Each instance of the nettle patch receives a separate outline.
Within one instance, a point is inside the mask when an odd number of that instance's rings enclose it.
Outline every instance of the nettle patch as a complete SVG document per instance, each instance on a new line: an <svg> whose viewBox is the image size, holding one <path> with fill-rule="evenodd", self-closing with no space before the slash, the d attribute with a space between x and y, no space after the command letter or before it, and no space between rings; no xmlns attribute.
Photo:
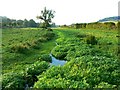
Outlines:
<svg viewBox="0 0 120 90"><path fill-rule="evenodd" d="M38 59L39 61L43 61L50 62L51 64L52 60L52 59L50 55L48 54L42 54L44 55L40 55Z"/></svg>
<svg viewBox="0 0 120 90"><path fill-rule="evenodd" d="M118 60L114 58L109 58L101 56L93 56L95 57L88 55L74 59L76 58L73 58L62 67L58 66L54 66L50 68L50 69L38 76L38 81L34 84L34 88L68 88L99 88L115 88L119 85L120 81L120 79L119 74L120 76L119 70L120 66L119 68L120 63L118 63ZM117 77L117 81L116 79Z"/></svg>
<svg viewBox="0 0 120 90"><path fill-rule="evenodd" d="M27 85L29 86L29 87L34 85L34 83L38 80L37 76L46 71L50 66L48 62L42 61L35 61L37 62L32 63L34 64L26 65L26 69L24 71L18 72L14 72L3 74L2 79L2 89L24 89L26 84Z"/></svg>

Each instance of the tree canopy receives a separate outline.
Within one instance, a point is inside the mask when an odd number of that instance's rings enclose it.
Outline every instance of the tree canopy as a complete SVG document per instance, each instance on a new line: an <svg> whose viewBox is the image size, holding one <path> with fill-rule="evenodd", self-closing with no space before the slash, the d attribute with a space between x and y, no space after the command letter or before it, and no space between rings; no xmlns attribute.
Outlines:
<svg viewBox="0 0 120 90"><path fill-rule="evenodd" d="M44 10L41 11L41 15L36 17L38 18L36 19L39 19L43 21L42 26L42 28L46 28L45 29L50 26L51 21L52 23L52 18L54 18L54 15L55 11L46 9L46 8L45 6Z"/></svg>

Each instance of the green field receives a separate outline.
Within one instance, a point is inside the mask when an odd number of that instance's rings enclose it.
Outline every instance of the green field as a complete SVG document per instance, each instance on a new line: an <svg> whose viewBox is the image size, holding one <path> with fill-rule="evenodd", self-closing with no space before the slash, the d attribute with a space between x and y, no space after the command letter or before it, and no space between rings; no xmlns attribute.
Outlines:
<svg viewBox="0 0 120 90"><path fill-rule="evenodd" d="M2 38L2 60L3 84L3 88L24 88L26 84L35 88L113 88L120 87L120 62L118 58L118 34L117 30L105 30L87 29L83 29L61 28L54 28L53 31L48 31L37 28L18 28L16 29L3 29L2 32L3 37ZM58 59L62 60L66 60L68 62L63 66L54 66L50 67L51 58L48 54L52 53L52 55ZM57 43L58 45L55 44Z"/></svg>

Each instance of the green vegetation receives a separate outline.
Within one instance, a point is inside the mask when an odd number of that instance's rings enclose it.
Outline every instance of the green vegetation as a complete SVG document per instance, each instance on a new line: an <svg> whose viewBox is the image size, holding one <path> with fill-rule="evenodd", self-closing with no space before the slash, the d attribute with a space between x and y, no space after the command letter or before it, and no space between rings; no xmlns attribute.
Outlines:
<svg viewBox="0 0 120 90"><path fill-rule="evenodd" d="M62 28L58 28L51 30L45 30L34 28L23 28L21 29L3 29L3 40L2 44L3 52L2 51L3 57L2 63L3 65L3 77L2 75L3 81L2 80L3 85L3 89L6 88L25 88L25 85L28 84L28 86L32 86L34 88L115 88L120 87L119 82L120 84L120 62L118 56L118 34L117 30L110 30L88 29L84 28L82 29ZM50 52L55 58L63 60L65 60L68 62L63 66L51 66L50 68L50 62L52 62L50 55L49 57Z"/></svg>
<svg viewBox="0 0 120 90"><path fill-rule="evenodd" d="M36 23L33 19L27 20L28 19L21 20L11 19L6 17L0 16L1 20L2 18L2 24L0 21L0 26L1 24L2 28L20 28L33 27L38 27L39 25L39 23Z"/></svg>
<svg viewBox="0 0 120 90"><path fill-rule="evenodd" d="M35 88L81 88L115 88L119 86L120 80L120 62L117 56L117 39L116 34L117 36L117 31L91 30L85 30L63 29L57 29L53 31L56 33L58 33L59 37L56 41L58 44L52 51L52 53L55 57L59 59L63 59L69 61L62 67L58 66L54 66L49 69L45 72L38 76L38 80L34 85ZM111 44L110 42L109 40L111 40ZM90 41L90 43L87 42ZM109 37L108 35L109 33ZM112 40L111 38L112 36Z"/></svg>
<svg viewBox="0 0 120 90"><path fill-rule="evenodd" d="M84 28L89 29L95 29L108 30L117 30L117 26L118 28L117 23L113 22L94 22L92 23L79 23L73 24L68 27L70 27L78 29L86 29Z"/></svg>
<svg viewBox="0 0 120 90"><path fill-rule="evenodd" d="M44 71L49 67L49 62L51 62L51 58L49 55L51 51L51 50L55 45L54 41L55 37L55 34L51 31L46 30L44 31L41 29L31 28L24 28L22 29L3 29L2 34L3 32L3 39L2 46L3 50L2 55L3 55L2 62L3 68L2 74L3 72L3 83L2 88L25 88L26 82L29 86L33 86L34 83L37 79L37 77L35 77ZM49 46L48 48L44 47L45 45ZM14 79L11 79L12 78Z"/></svg>
<svg viewBox="0 0 120 90"><path fill-rule="evenodd" d="M39 60L39 58L40 58L42 54L48 54L49 56L50 51L54 46L55 45L54 41L51 40L54 39L54 33L51 31L45 31L37 29L3 29L3 44L2 42L3 53L2 51L3 57L2 59L3 63L3 73L6 72L8 72L17 68L14 68L15 65L16 67L20 65L21 65L23 66L19 69L23 69L24 68L24 64L27 63L28 63L28 64L33 62L37 60ZM46 47L45 49L44 44L48 45L50 42L52 44L50 45L49 46L49 50L48 48L46 52Z"/></svg>

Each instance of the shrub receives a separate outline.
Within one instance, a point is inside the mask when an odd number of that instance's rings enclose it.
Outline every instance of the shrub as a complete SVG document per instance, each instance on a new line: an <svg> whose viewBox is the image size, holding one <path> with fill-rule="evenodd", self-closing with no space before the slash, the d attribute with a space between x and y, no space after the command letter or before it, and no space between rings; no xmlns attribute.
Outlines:
<svg viewBox="0 0 120 90"><path fill-rule="evenodd" d="M55 34L54 33L50 31L47 31L43 33L42 37L47 38L47 40L51 40L54 36Z"/></svg>
<svg viewBox="0 0 120 90"><path fill-rule="evenodd" d="M46 54L44 54L40 56L39 60L48 62L52 62L52 57L51 59L50 55Z"/></svg>
<svg viewBox="0 0 120 90"><path fill-rule="evenodd" d="M90 44L94 45L98 43L95 36L90 35L86 37L86 40L87 44Z"/></svg>
<svg viewBox="0 0 120 90"><path fill-rule="evenodd" d="M47 71L45 70L49 68L49 63L48 63L44 61L40 62L41 61L38 61L28 67L26 70L26 74L25 77L26 81L29 86L33 86L34 85L34 81L35 83L38 79L37 80L37 75L41 74L43 71Z"/></svg>
<svg viewBox="0 0 120 90"><path fill-rule="evenodd" d="M66 52L55 52L57 53L53 55L58 59L63 60L64 60L67 54Z"/></svg>
<svg viewBox="0 0 120 90"><path fill-rule="evenodd" d="M38 40L35 41L34 40L31 44L31 47L35 49L40 49L40 45L38 44L40 44Z"/></svg>
<svg viewBox="0 0 120 90"><path fill-rule="evenodd" d="M48 63L44 61L40 62L41 61L38 61L28 67L26 70L27 74L30 75L34 76L38 75L44 71L49 67L49 63Z"/></svg>
<svg viewBox="0 0 120 90"><path fill-rule="evenodd" d="M11 52L18 53L27 53L25 52L29 50L29 46L21 44L22 45L16 45L12 47L11 48Z"/></svg>
<svg viewBox="0 0 120 90"><path fill-rule="evenodd" d="M43 37L41 37L37 40L40 42L46 42L47 40L47 38Z"/></svg>
<svg viewBox="0 0 120 90"><path fill-rule="evenodd" d="M116 86L117 85L112 85L105 82L103 82L99 83L99 84L94 87L96 88L115 88Z"/></svg>
<svg viewBox="0 0 120 90"><path fill-rule="evenodd" d="M88 35L82 34L76 34L75 36L79 38L83 38L87 36Z"/></svg>
<svg viewBox="0 0 120 90"><path fill-rule="evenodd" d="M15 73L11 72L13 73L8 73L3 75L2 82L2 88L3 90L6 89L17 89L15 90L22 88L20 89L24 89L25 85L25 81L23 76L22 75L22 74Z"/></svg>

